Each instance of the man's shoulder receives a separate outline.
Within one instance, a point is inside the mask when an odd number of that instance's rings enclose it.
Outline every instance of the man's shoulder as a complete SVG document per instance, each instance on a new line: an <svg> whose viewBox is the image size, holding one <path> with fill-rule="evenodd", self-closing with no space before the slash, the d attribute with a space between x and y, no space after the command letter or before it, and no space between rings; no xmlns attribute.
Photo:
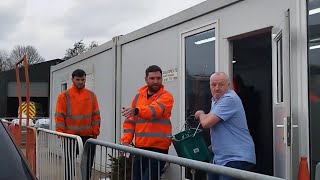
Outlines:
<svg viewBox="0 0 320 180"><path fill-rule="evenodd" d="M58 96L59 97L65 97L65 96L68 91L69 90L65 90L61 92L60 93Z"/></svg>
<svg viewBox="0 0 320 180"><path fill-rule="evenodd" d="M227 91L223 96L223 98L233 99L237 99L238 97L238 96L234 90L231 89Z"/></svg>
<svg viewBox="0 0 320 180"><path fill-rule="evenodd" d="M96 94L92 91L86 88L84 88L83 91L84 92L94 95Z"/></svg>
<svg viewBox="0 0 320 180"><path fill-rule="evenodd" d="M237 97L238 97L236 93L232 90L228 90L218 101L215 102L218 104L233 104L237 101Z"/></svg>
<svg viewBox="0 0 320 180"><path fill-rule="evenodd" d="M164 95L167 97L172 98L173 100L173 96L168 90L164 89L160 92L159 93L158 97L159 96L160 97Z"/></svg>

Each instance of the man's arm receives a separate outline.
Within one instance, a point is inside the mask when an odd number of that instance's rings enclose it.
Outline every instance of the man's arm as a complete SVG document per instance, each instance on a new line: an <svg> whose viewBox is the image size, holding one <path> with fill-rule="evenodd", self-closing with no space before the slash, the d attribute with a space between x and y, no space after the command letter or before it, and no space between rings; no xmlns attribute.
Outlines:
<svg viewBox="0 0 320 180"><path fill-rule="evenodd" d="M100 133L100 129L101 119L99 107L98 102L96 95L94 95L94 105L92 115L92 122L93 134L94 138L98 138L97 137Z"/></svg>
<svg viewBox="0 0 320 180"><path fill-rule="evenodd" d="M210 128L220 121L221 120L226 121L232 117L236 112L237 110L235 106L236 103L235 103L233 98L229 96L224 96L226 97L221 97L223 98L219 100L219 103L215 104L208 114L206 114L201 110L197 111L195 115L196 118L200 120L201 125L205 128Z"/></svg>
<svg viewBox="0 0 320 180"><path fill-rule="evenodd" d="M206 128L210 128L220 121L221 119L216 115L212 113L205 114L204 111L200 110L195 113L196 120L197 119L199 119L202 126L202 127Z"/></svg>
<svg viewBox="0 0 320 180"><path fill-rule="evenodd" d="M123 108L122 113L123 116L126 117L126 118L123 123L123 134L121 138L121 142L126 145L129 145L132 141L134 137L135 127L134 110L134 102L136 97L132 99L131 106L132 107Z"/></svg>
<svg viewBox="0 0 320 180"><path fill-rule="evenodd" d="M61 132L66 132L66 127L65 120L67 113L67 111L66 98L64 93L61 93L58 97L56 105L55 117L55 121L56 125L55 124L56 130L56 131Z"/></svg>
<svg viewBox="0 0 320 180"><path fill-rule="evenodd" d="M154 101L149 105L143 106L138 106L138 115L137 113L138 118L145 119L145 120L158 119L162 118L165 113L171 113L171 111L173 107L174 100L172 95L168 92L164 92L159 98Z"/></svg>

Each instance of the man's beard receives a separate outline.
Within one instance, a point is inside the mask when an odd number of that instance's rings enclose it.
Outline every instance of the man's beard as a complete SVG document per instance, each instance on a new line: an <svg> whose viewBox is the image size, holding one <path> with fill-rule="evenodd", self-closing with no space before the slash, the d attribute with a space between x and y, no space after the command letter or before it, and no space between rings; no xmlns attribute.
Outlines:
<svg viewBox="0 0 320 180"><path fill-rule="evenodd" d="M82 89L86 86L84 85L78 85L77 87L78 89Z"/></svg>
<svg viewBox="0 0 320 180"><path fill-rule="evenodd" d="M159 85L155 87L154 86L153 84L152 86L148 86L148 90L153 93L155 93L159 91L160 87L160 85Z"/></svg>

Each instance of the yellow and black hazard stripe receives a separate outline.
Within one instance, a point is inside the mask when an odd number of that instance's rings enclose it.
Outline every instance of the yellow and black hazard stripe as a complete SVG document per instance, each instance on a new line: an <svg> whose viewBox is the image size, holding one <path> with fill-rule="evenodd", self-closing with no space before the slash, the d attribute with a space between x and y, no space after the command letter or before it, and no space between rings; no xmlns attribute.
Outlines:
<svg viewBox="0 0 320 180"><path fill-rule="evenodd" d="M30 118L34 118L36 115L36 107L34 102L30 102L29 105L29 116ZM22 112L27 115L27 102L22 102L21 106L22 108ZM18 109L18 113L20 113L20 106Z"/></svg>

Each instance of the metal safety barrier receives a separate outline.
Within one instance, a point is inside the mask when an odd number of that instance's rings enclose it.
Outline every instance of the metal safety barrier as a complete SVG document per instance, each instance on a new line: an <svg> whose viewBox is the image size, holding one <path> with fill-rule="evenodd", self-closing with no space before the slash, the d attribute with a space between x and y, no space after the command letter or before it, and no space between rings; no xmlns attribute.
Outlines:
<svg viewBox="0 0 320 180"><path fill-rule="evenodd" d="M28 161L31 167L31 168L36 175L36 145L37 133L36 129L31 127L27 127L26 132L26 153L25 151L26 158Z"/></svg>
<svg viewBox="0 0 320 180"><path fill-rule="evenodd" d="M83 143L80 136L63 133L46 129L38 128L37 143L37 178L40 180L53 180L60 179L71 180L75 179L76 180L81 179L80 166L81 155L83 151Z"/></svg>
<svg viewBox="0 0 320 180"><path fill-rule="evenodd" d="M94 179L131 180L129 179L164 179L168 180L185 179L184 175L186 169L190 169L191 175L189 179L196 180L196 174L200 172L206 176L211 173L232 177L245 180L283 180L283 179L271 176L226 167L179 157L140 149L102 141L93 139L89 139L85 144L81 160L81 172L83 180ZM91 152L96 149L96 155L93 159Z"/></svg>
<svg viewBox="0 0 320 180"><path fill-rule="evenodd" d="M20 128L19 124L15 124L11 123L8 127L9 131L11 134L17 145L22 149L24 149L25 141L25 132L23 128Z"/></svg>
<svg viewBox="0 0 320 180"><path fill-rule="evenodd" d="M27 134L26 133L26 126L27 118L25 117L20 117L22 118L16 117L1 117L2 122L4 123L13 137L15 141L21 149L26 149L25 145L26 145ZM49 123L45 124L41 124L38 120L50 119L47 117L36 117L29 121L29 126L27 127L42 128L49 128ZM23 150L24 154L26 153ZM20 122L21 120L21 124Z"/></svg>

